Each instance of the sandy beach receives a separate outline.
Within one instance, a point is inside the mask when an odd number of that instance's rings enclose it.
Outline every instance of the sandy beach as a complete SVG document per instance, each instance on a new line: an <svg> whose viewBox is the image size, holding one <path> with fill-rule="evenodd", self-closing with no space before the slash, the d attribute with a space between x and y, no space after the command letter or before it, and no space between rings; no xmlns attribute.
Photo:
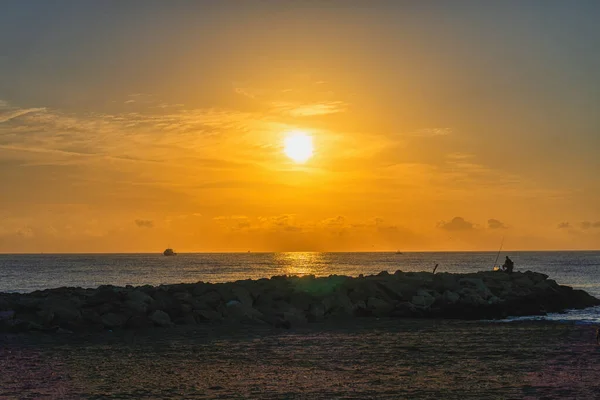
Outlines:
<svg viewBox="0 0 600 400"><path fill-rule="evenodd" d="M434 398L537 399L596 399L600 390L600 346L595 345L594 330L591 326L543 322L476 322L433 320L360 319L346 322L329 321L288 330L246 325L209 324L166 329L156 328L142 332L120 331L84 334L4 334L0 351L0 399L141 398L155 399L202 398L329 399L400 398L423 399Z"/></svg>

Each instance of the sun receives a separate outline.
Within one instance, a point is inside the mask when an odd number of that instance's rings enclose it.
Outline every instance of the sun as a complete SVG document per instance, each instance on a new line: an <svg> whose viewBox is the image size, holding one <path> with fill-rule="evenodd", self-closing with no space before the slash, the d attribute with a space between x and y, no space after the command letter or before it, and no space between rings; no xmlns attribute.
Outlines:
<svg viewBox="0 0 600 400"><path fill-rule="evenodd" d="M284 144L284 152L289 158L298 163L304 163L313 156L313 145L312 136L300 131L291 131L285 139Z"/></svg>

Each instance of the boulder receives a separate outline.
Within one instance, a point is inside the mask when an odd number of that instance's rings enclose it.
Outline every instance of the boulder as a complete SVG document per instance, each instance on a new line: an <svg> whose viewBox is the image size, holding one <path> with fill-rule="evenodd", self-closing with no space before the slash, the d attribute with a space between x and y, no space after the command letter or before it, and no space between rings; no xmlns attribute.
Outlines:
<svg viewBox="0 0 600 400"><path fill-rule="evenodd" d="M197 322L194 315L190 314L186 314L173 321L176 323L174 324L183 325L193 325L197 324Z"/></svg>
<svg viewBox="0 0 600 400"><path fill-rule="evenodd" d="M458 293L460 296L460 303L464 305L473 306L480 306L488 304L487 300L493 296L487 298L481 297L481 292L475 289L471 288L462 288Z"/></svg>
<svg viewBox="0 0 600 400"><path fill-rule="evenodd" d="M459 279L459 283L462 288L469 289L476 293L476 295L480 297L485 300L486 300L493 296L493 294L485 284L482 279L478 278L463 278Z"/></svg>
<svg viewBox="0 0 600 400"><path fill-rule="evenodd" d="M18 310L32 310L39 309L43 304L45 299L40 297L32 297L22 296L17 299L14 307Z"/></svg>
<svg viewBox="0 0 600 400"><path fill-rule="evenodd" d="M391 317L402 318L408 318L418 316L420 312L415 305L409 302L399 302L392 311L390 315Z"/></svg>
<svg viewBox="0 0 600 400"><path fill-rule="evenodd" d="M289 310L284 312L282 316L283 321L287 322L289 326L293 327L296 326L300 326L305 325L308 321L305 312L301 310L294 308L290 308Z"/></svg>
<svg viewBox="0 0 600 400"><path fill-rule="evenodd" d="M63 322L70 322L77 321L81 319L81 310L77 305L72 303L68 301L55 299L51 301L44 303L41 309L43 313L50 314L50 313L54 315L54 320L60 323Z"/></svg>
<svg viewBox="0 0 600 400"><path fill-rule="evenodd" d="M123 327L127 321L127 317L124 314L108 313L101 316L101 321L104 327L111 329Z"/></svg>
<svg viewBox="0 0 600 400"><path fill-rule="evenodd" d="M383 317L387 316L391 313L395 306L382 299L375 297L369 297L366 303L367 309L371 311L373 315L379 317Z"/></svg>
<svg viewBox="0 0 600 400"><path fill-rule="evenodd" d="M314 303L309 306L309 309L307 315L309 321L314 322L320 321L324 320L325 316L325 308L322 304L318 303Z"/></svg>
<svg viewBox="0 0 600 400"><path fill-rule="evenodd" d="M147 305L153 302L154 301L152 297L143 291L141 290L132 290L127 293L127 299L130 301L138 303L142 303Z"/></svg>
<svg viewBox="0 0 600 400"><path fill-rule="evenodd" d="M364 317L371 316L372 314L372 310L368 309L366 302L361 300L357 302L353 303L353 315L359 317Z"/></svg>
<svg viewBox="0 0 600 400"><path fill-rule="evenodd" d="M172 325L172 323L169 315L165 312L160 310L155 310L149 317L150 321L154 323L155 325L160 326L168 326Z"/></svg>
<svg viewBox="0 0 600 400"><path fill-rule="evenodd" d="M443 293L442 298L443 302L447 304L453 304L457 303L460 299L460 295L452 291L447 290Z"/></svg>
<svg viewBox="0 0 600 400"><path fill-rule="evenodd" d="M209 291L196 298L197 302L197 304L202 304L207 306L211 308L213 308L222 302L222 300L223 300L221 296L218 292L213 290L214 291Z"/></svg>
<svg viewBox="0 0 600 400"><path fill-rule="evenodd" d="M149 328L153 324L146 315L135 315L128 319L125 326L129 329L142 329Z"/></svg>
<svg viewBox="0 0 600 400"><path fill-rule="evenodd" d="M184 316L192 313L193 309L192 305L185 303L180 305L181 310L181 314Z"/></svg>
<svg viewBox="0 0 600 400"><path fill-rule="evenodd" d="M261 320L263 317L263 313L249 306L243 304L237 300L230 300L226 305L226 314L227 318L233 321L242 322L248 322L257 320Z"/></svg>
<svg viewBox="0 0 600 400"><path fill-rule="evenodd" d="M51 308L43 308L37 312L37 317L38 315L41 324L44 325L50 325L54 319L55 315Z"/></svg>
<svg viewBox="0 0 600 400"><path fill-rule="evenodd" d="M81 316L82 314L82 319L85 324L89 326L95 326L102 325L101 315L96 311L93 309L82 309Z"/></svg>
<svg viewBox="0 0 600 400"><path fill-rule="evenodd" d="M348 296L340 293L332 295L326 297L321 301L325 311L325 314L343 316L352 315L353 311L353 306L352 302Z"/></svg>
<svg viewBox="0 0 600 400"><path fill-rule="evenodd" d="M15 311L13 310L7 310L3 311L0 311L0 321L12 320L13 319L15 315Z"/></svg>
<svg viewBox="0 0 600 400"><path fill-rule="evenodd" d="M435 303L435 297L433 296L428 292L424 290L419 290L416 295L412 297L411 302L415 307L422 308L428 308Z"/></svg>
<svg viewBox="0 0 600 400"><path fill-rule="evenodd" d="M140 301L131 300L127 300L124 305L127 310L132 314L144 314L146 313L148 309L148 305L146 302Z"/></svg>
<svg viewBox="0 0 600 400"><path fill-rule="evenodd" d="M311 305L315 300L315 298L309 294L304 292L293 292L290 296L290 304L291 306L304 311L308 311Z"/></svg>
<svg viewBox="0 0 600 400"><path fill-rule="evenodd" d="M108 285L104 285L99 287L92 295L86 298L85 303L88 306L92 307L101 305L117 303L123 301L125 298L126 294L123 289Z"/></svg>
<svg viewBox="0 0 600 400"><path fill-rule="evenodd" d="M179 291L181 292L177 292L173 293L172 298L176 301L181 303L182 302L189 302L193 300L193 298L192 294L186 291Z"/></svg>
<svg viewBox="0 0 600 400"><path fill-rule="evenodd" d="M216 311L212 310L194 310L193 315L196 321L199 322L220 321L224 319L223 318L222 314Z"/></svg>
<svg viewBox="0 0 600 400"><path fill-rule="evenodd" d="M236 300L240 302L242 304L247 307L252 307L254 301L249 291L243 287L238 285L236 285L232 287L231 291Z"/></svg>

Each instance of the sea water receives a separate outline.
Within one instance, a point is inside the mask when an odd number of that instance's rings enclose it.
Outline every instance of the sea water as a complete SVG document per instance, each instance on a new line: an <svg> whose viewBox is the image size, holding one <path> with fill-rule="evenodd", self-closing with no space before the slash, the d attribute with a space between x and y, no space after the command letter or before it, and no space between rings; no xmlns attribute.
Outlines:
<svg viewBox="0 0 600 400"><path fill-rule="evenodd" d="M0 292L25 292L67 286L91 288L106 284L122 286L129 285L154 285L203 281L216 283L247 279L256 279L280 275L306 275L327 276L332 274L353 276L375 274L384 270L392 273L399 269L403 271L431 271L438 264L437 272L447 272L460 273L492 270L497 253L493 252L413 252L401 254L393 253L330 253L305 252L299 253L187 253L167 258L161 254L0 254ZM501 255L497 263L502 264L505 255L509 255L515 263L515 271L529 270L546 274L559 283L581 289L600 298L600 251L583 252L514 252ZM590 309L552 316L546 318L591 322L600 322L600 309Z"/></svg>

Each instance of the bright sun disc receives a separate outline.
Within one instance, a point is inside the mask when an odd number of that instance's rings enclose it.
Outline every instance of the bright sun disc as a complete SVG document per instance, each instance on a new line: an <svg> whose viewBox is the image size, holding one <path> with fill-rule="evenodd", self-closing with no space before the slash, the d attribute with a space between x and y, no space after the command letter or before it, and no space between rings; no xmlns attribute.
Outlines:
<svg viewBox="0 0 600 400"><path fill-rule="evenodd" d="M312 157L313 153L313 146L312 137L302 132L291 132L285 140L284 153L290 158L296 162L301 163L305 162Z"/></svg>

